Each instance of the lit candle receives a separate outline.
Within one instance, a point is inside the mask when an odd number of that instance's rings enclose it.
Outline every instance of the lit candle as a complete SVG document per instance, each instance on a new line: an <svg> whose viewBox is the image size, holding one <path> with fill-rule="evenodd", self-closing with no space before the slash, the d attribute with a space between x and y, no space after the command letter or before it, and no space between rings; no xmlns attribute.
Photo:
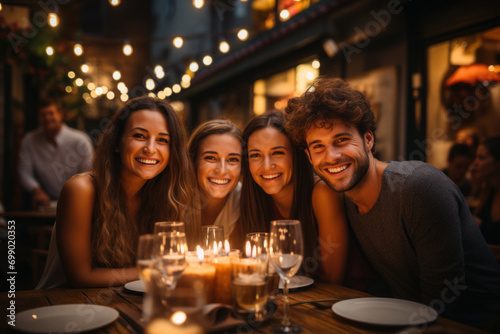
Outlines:
<svg viewBox="0 0 500 334"><path fill-rule="evenodd" d="M229 244L226 239L225 246L225 253L230 256L224 256L215 258L213 262L216 270L214 282L213 297L213 301L217 303L232 305L232 295L231 272L231 257L239 257L239 252L235 252L231 253Z"/></svg>
<svg viewBox="0 0 500 334"><path fill-rule="evenodd" d="M196 252L189 252L187 257L188 261L188 266L179 280L176 286L181 287L192 288L200 282L203 284L203 289L207 303L212 303L212 294L211 292L213 288L216 269L213 265L205 261L204 260L204 253L202 248L198 246Z"/></svg>

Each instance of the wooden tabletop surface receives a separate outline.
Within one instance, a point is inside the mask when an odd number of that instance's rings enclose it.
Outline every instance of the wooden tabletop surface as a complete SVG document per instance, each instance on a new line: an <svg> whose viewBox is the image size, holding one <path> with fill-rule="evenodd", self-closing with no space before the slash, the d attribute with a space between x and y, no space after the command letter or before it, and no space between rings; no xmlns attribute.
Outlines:
<svg viewBox="0 0 500 334"><path fill-rule="evenodd" d="M121 311L118 319L109 325L93 331L93 333L141 333L141 329L135 330L130 318L140 318L142 303L142 294L131 292L122 287L111 287L109 288L36 290L17 291L14 298L6 293L1 293L2 305L8 305L14 300L16 314L25 310L43 306L65 304L77 304L81 303L103 305L111 307ZM290 306L290 318L302 327L304 333L401 333L405 332L405 327L381 326L363 324L345 319L335 314L331 308L321 309L309 304ZM368 297L364 293L343 287L322 282L315 282L312 286L290 292L290 303L329 298L341 298ZM282 303L283 295L279 294L277 300L278 307L276 312L268 319L262 323L248 322L241 327L223 331L220 333L236 333L243 332L270 333L270 328L281 321L283 308ZM418 328L423 329L428 326L442 326L449 329L451 333L486 333L440 317L434 322ZM9 325L3 320L0 332L13 332ZM414 331L410 333L418 333L421 331Z"/></svg>

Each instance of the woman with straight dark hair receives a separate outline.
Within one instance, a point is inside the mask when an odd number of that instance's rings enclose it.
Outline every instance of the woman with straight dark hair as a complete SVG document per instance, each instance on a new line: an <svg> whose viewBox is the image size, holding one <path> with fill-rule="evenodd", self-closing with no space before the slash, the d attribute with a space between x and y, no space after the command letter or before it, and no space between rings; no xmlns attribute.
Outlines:
<svg viewBox="0 0 500 334"><path fill-rule="evenodd" d="M56 220L45 271L37 288L50 288L66 285L77 287L100 287L124 284L139 278L135 264L138 239L139 234L152 233L155 222L168 220L185 221L186 233L193 245L200 227L190 206L194 196L194 177L187 153L185 131L172 107L162 100L146 97L140 97L130 101L113 116L103 135L97 148L92 170L86 173L77 174L66 182L59 197Z"/></svg>
<svg viewBox="0 0 500 334"><path fill-rule="evenodd" d="M241 210L244 232L270 231L270 221L278 219L295 219L301 222L305 249L302 270L306 275L317 276L320 272L326 280L336 283L343 283L348 247L348 231L341 196L333 191L322 181L315 181L312 168L304 151L294 145L285 131L283 114L277 110L254 117L246 126L243 133L244 146L243 185L241 200ZM318 241L318 228L321 235L328 236L327 240Z"/></svg>

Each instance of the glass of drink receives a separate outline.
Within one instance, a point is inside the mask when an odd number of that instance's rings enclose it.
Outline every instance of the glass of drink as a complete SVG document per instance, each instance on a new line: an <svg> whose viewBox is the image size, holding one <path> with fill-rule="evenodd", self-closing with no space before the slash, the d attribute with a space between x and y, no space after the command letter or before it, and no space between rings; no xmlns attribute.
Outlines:
<svg viewBox="0 0 500 334"><path fill-rule="evenodd" d="M260 257L264 260L269 261L268 253L269 251L269 233L265 232L253 232L246 234L245 251L248 256L254 256L254 251L256 257ZM278 290L279 284L279 276L274 269L274 268L269 262L268 275L268 289L269 299L274 299Z"/></svg>
<svg viewBox="0 0 500 334"><path fill-rule="evenodd" d="M137 260L136 260L138 271L138 275L144 286L145 293L143 297L144 300L143 305L143 318L147 321L151 318L153 311L153 305L154 301L152 299L156 276L158 277L155 267L155 261L157 261L158 255L157 257L158 252L157 248L161 238L156 234L145 234L139 236L137 255Z"/></svg>
<svg viewBox="0 0 500 334"><path fill-rule="evenodd" d="M166 285L168 289L174 289L178 280L181 276L187 266L186 256L188 252L185 233L175 232L160 232L158 234L159 238L155 247L158 252L156 255L157 260L154 264L160 273L163 281Z"/></svg>
<svg viewBox="0 0 500 334"><path fill-rule="evenodd" d="M298 333L302 331L300 327L290 321L288 314L288 285L291 279L297 272L303 260L303 240L301 226L300 222L296 220L277 220L271 222L270 235L270 249L269 247L270 261L283 281L284 303L284 309L283 318L280 325L275 326L271 329L276 333Z"/></svg>
<svg viewBox="0 0 500 334"><path fill-rule="evenodd" d="M169 232L176 232L185 233L185 226L184 222L174 221L164 221L160 222L156 222L154 226L154 233Z"/></svg>
<svg viewBox="0 0 500 334"><path fill-rule="evenodd" d="M208 256L217 256L219 252L223 251L224 243L224 227L216 225L207 225L202 227L202 240L203 244L202 247L205 252Z"/></svg>
<svg viewBox="0 0 500 334"><path fill-rule="evenodd" d="M254 321L262 321L264 317L265 306L267 302L268 296L267 276L268 266L267 262L257 258L233 258L231 261L231 273L233 297L236 311L241 314L251 314Z"/></svg>

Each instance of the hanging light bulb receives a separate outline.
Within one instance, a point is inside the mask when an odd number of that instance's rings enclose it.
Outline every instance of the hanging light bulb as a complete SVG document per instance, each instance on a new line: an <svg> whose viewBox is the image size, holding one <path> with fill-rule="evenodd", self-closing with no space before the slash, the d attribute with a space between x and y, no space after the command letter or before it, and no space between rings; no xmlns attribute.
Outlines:
<svg viewBox="0 0 500 334"><path fill-rule="evenodd" d="M89 70L89 66L87 64L83 64L81 67L81 69L83 73L87 73Z"/></svg>
<svg viewBox="0 0 500 334"><path fill-rule="evenodd" d="M290 16L290 14L288 10L285 9L280 12L280 17L282 21L283 21L287 20Z"/></svg>
<svg viewBox="0 0 500 334"><path fill-rule="evenodd" d="M176 37L175 39L174 37L173 43L176 48L181 48L183 44L183 39L180 37Z"/></svg>
<svg viewBox="0 0 500 334"><path fill-rule="evenodd" d="M74 45L74 51L75 55L80 56L83 54L83 49L82 45L78 42Z"/></svg>
<svg viewBox="0 0 500 334"><path fill-rule="evenodd" d="M47 55L52 56L54 53L54 49L50 46L49 45L46 49L46 53Z"/></svg>
<svg viewBox="0 0 500 334"><path fill-rule="evenodd" d="M74 71L69 71L68 73L68 77L71 79L75 78L76 75Z"/></svg>
<svg viewBox="0 0 500 334"><path fill-rule="evenodd" d="M179 93L181 90L181 86L178 84L174 84L172 88L172 91L175 93Z"/></svg>
<svg viewBox="0 0 500 334"><path fill-rule="evenodd" d="M109 100L113 100L115 96L114 92L112 91L108 91L106 95L106 96Z"/></svg>
<svg viewBox="0 0 500 334"><path fill-rule="evenodd" d="M153 79L150 78L146 80L146 88L149 90L153 90L155 87L155 83Z"/></svg>
<svg viewBox="0 0 500 334"><path fill-rule="evenodd" d="M115 70L112 75L113 79L115 80L119 80L121 78L121 74L119 70Z"/></svg>
<svg viewBox="0 0 500 334"><path fill-rule="evenodd" d="M206 55L203 59L203 61L204 65L208 66L211 65L212 61L212 57L210 55Z"/></svg>
<svg viewBox="0 0 500 334"><path fill-rule="evenodd" d="M193 0L193 6L198 9L202 8L204 4L204 0Z"/></svg>
<svg viewBox="0 0 500 334"><path fill-rule="evenodd" d="M241 29L238 33L237 35L239 39L243 41L247 39L249 34L248 35L248 31L245 29Z"/></svg>
<svg viewBox="0 0 500 334"><path fill-rule="evenodd" d="M58 26L59 22L59 18L57 14L55 13L49 13L48 18L48 22L51 27L55 27Z"/></svg>
<svg viewBox="0 0 500 334"><path fill-rule="evenodd" d="M155 75L156 75L158 79L162 79L165 75L163 68L161 65L156 65L154 69Z"/></svg>
<svg viewBox="0 0 500 334"><path fill-rule="evenodd" d="M189 69L193 72L196 72L199 68L199 66L197 62L193 62L189 65Z"/></svg>
<svg viewBox="0 0 500 334"><path fill-rule="evenodd" d="M121 0L109 0L110 5L113 5L111 6L116 7L120 5L121 4Z"/></svg>
<svg viewBox="0 0 500 334"><path fill-rule="evenodd" d="M130 56L132 54L133 50L132 46L130 44L129 39L125 40L123 48L123 52L126 56Z"/></svg>
<svg viewBox="0 0 500 334"><path fill-rule="evenodd" d="M228 52L230 48L228 43L226 41L222 41L219 46L219 50L223 53L227 53Z"/></svg>

